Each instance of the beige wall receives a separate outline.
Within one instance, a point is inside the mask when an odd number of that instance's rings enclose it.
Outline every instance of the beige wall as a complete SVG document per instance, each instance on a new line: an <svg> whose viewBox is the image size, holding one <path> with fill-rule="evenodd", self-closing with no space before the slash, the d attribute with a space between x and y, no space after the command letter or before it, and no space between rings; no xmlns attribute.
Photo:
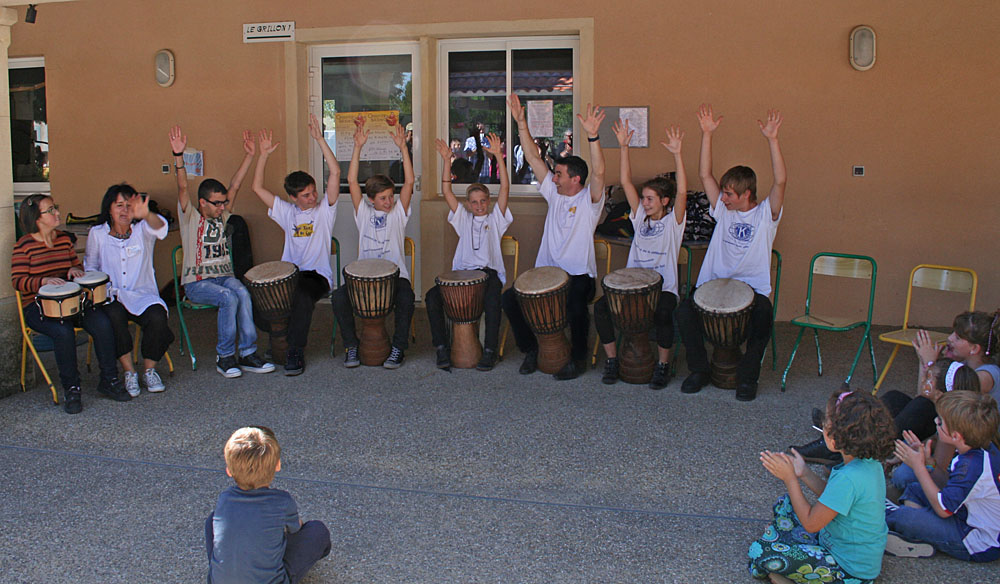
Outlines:
<svg viewBox="0 0 1000 584"><path fill-rule="evenodd" d="M744 163L756 168L766 191L770 175L766 146L754 122L769 107L780 107L786 119L781 134L789 175L785 215L775 243L785 257L780 319L802 311L808 259L819 249L872 254L880 265L875 321L889 323L901 320L907 274L916 262L967 265L981 275L980 308L1000 306L1000 278L992 260L998 214L993 181L984 179L995 165L1000 112L996 107L1000 66L1000 3L909 1L812 3L793 0L750 2L743 0L542 3L514 0L483 5L465 20L593 18L593 96L602 105L649 105L654 129L678 122L687 132L684 159L697 188L697 104L710 100L726 118L716 138L716 169ZM53 192L64 209L81 214L95 213L105 187L125 179L171 206L175 195L172 176L160 174L160 165L170 160L165 134L172 123L181 123L192 146L206 150L207 174L227 179L241 159L239 139L242 128L273 127L279 140L301 141L301 136L286 136L286 56L283 44L242 44L241 23L295 20L299 29L356 26L356 39L366 39L365 25L402 25L400 35L426 24L457 20L454 3L373 1L365 4L311 0L287 3L256 1L90 1L40 6L37 25L15 24L10 56L46 56ZM443 222L444 205L427 199L422 205L422 272L425 285L449 260L455 238ZM280 256L280 234L248 188L236 208L251 224L258 261ZM522 240L522 266L532 265L545 207L536 200L515 203L512 233ZM847 63L847 36L858 23L872 25L878 34L878 62L870 72L856 72ZM152 78L153 53L166 46L177 56L177 82L169 89L158 88ZM671 167L661 148L634 151L633 166L637 179ZM433 143L433 103L425 103L422 143ZM267 183L277 191L285 171L278 157L268 167ZM435 185L436 159L425 151L424 185ZM610 179L617 176L617 150L607 150ZM946 322L955 310L950 304L931 321ZM853 163L867 167L865 178L850 177Z"/></svg>

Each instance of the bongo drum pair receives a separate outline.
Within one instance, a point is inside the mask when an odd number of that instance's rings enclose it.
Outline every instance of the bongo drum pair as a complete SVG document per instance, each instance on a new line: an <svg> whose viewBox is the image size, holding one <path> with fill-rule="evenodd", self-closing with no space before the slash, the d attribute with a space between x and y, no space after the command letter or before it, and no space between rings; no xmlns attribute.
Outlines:
<svg viewBox="0 0 1000 584"><path fill-rule="evenodd" d="M43 319L62 321L76 316L84 311L111 301L109 277L106 273L98 271L87 271L84 275L63 284L50 284L42 286L36 294L35 300Z"/></svg>
<svg viewBox="0 0 1000 584"><path fill-rule="evenodd" d="M298 282L299 270L295 264L283 261L273 261L260 264L248 270L244 276L246 286L254 307L263 318L269 322L272 360L280 364L284 364L288 348L287 337L292 298Z"/></svg>
<svg viewBox="0 0 1000 584"><path fill-rule="evenodd" d="M736 389L737 383L736 375L738 365L743 356L741 345L747 340L754 294L752 287L738 279L722 278L709 281L696 289L693 299L696 310L700 316L705 337L714 345L714 349L711 362L711 381L716 386L725 389Z"/></svg>

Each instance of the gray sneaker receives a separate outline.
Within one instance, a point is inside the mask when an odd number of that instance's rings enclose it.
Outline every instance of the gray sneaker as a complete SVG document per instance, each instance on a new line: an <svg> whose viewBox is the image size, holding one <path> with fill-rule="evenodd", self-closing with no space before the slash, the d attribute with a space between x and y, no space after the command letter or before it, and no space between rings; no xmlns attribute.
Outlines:
<svg viewBox="0 0 1000 584"><path fill-rule="evenodd" d="M165 391L165 387L155 368L150 368L145 371L143 375L143 382L149 392L156 393Z"/></svg>
<svg viewBox="0 0 1000 584"><path fill-rule="evenodd" d="M217 371L225 377L228 378L234 378L242 376L242 372L239 366L235 355L229 355L231 356L217 358Z"/></svg>
<svg viewBox="0 0 1000 584"><path fill-rule="evenodd" d="M887 541L885 551L886 554L898 557L924 558L934 556L935 549L929 544L924 542L908 540L896 532L890 531L887 536Z"/></svg>
<svg viewBox="0 0 1000 584"><path fill-rule="evenodd" d="M133 371L126 371L124 374L125 384L125 388L128 394L132 397L138 397L140 394L140 390L138 373Z"/></svg>
<svg viewBox="0 0 1000 584"><path fill-rule="evenodd" d="M345 350L345 357L344 366L348 368L354 368L360 366L360 362L358 349L357 345L352 347L347 347Z"/></svg>

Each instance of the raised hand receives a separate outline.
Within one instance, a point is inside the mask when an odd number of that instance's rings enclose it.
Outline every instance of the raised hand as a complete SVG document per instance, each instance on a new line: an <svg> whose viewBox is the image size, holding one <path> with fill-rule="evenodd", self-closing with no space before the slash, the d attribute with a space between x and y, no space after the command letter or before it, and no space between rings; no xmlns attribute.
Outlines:
<svg viewBox="0 0 1000 584"><path fill-rule="evenodd" d="M451 161L452 153L449 144L445 141L441 139L435 139L435 147L439 154L446 163L450 163Z"/></svg>
<svg viewBox="0 0 1000 584"><path fill-rule="evenodd" d="M309 132L311 137L318 142L324 140L322 130L322 126L319 121L315 114L310 114L310 117L308 125Z"/></svg>
<svg viewBox="0 0 1000 584"><path fill-rule="evenodd" d="M360 115L355 120L356 130L354 136L355 147L361 147L366 143L370 134L370 130L365 130L365 118Z"/></svg>
<svg viewBox="0 0 1000 584"><path fill-rule="evenodd" d="M488 145L483 146L485 150L496 158L502 157L501 141L499 136L495 133L491 132L487 136Z"/></svg>
<svg viewBox="0 0 1000 584"><path fill-rule="evenodd" d="M757 122L761 132L765 138L772 140L777 138L778 130L782 124L783 118L779 110L768 110L766 123L759 120Z"/></svg>
<svg viewBox="0 0 1000 584"><path fill-rule="evenodd" d="M132 209L132 212L135 219L144 219L148 217L150 213L149 208L149 199L138 194L130 197L128 202Z"/></svg>
<svg viewBox="0 0 1000 584"><path fill-rule="evenodd" d="M619 147L625 147L629 145L634 134L634 130L630 128L629 120L617 120L612 124L612 129L618 141Z"/></svg>
<svg viewBox="0 0 1000 584"><path fill-rule="evenodd" d="M243 130L243 148L246 154L252 156L256 154L256 146L253 133L249 130Z"/></svg>
<svg viewBox="0 0 1000 584"><path fill-rule="evenodd" d="M718 128L722 121L723 116L719 116L716 120L712 117L714 116L713 110L711 105L702 103L700 106L697 113L699 124L703 133L712 133Z"/></svg>
<svg viewBox="0 0 1000 584"><path fill-rule="evenodd" d="M186 135L183 134L179 125L175 125L170 131L168 136L172 151L175 153L182 153L186 147Z"/></svg>
<svg viewBox="0 0 1000 584"><path fill-rule="evenodd" d="M519 124L525 121L525 109L522 105L519 98L516 94L511 94L508 98L508 104L510 108L512 117L514 118L515 122Z"/></svg>
<svg viewBox="0 0 1000 584"><path fill-rule="evenodd" d="M586 118L577 113L577 116L589 137L597 136L601 124L605 118L606 114L599 106L588 104Z"/></svg>
<svg viewBox="0 0 1000 584"><path fill-rule="evenodd" d="M280 143L281 142L273 142L273 132L268 129L261 129L258 134L258 140L260 145L261 153L269 155L274 152Z"/></svg>
<svg viewBox="0 0 1000 584"><path fill-rule="evenodd" d="M685 134L678 126L671 126L666 129L666 133L667 141L661 143L667 150L673 154L679 154L681 151L682 141Z"/></svg>
<svg viewBox="0 0 1000 584"><path fill-rule="evenodd" d="M937 360L939 358L943 345L934 343L931 339L929 334L926 330L920 329L912 343L922 366L929 362Z"/></svg>
<svg viewBox="0 0 1000 584"><path fill-rule="evenodd" d="M405 130L402 124L396 124L393 128L393 130L390 134L390 136L395 145L402 151L406 146L406 139Z"/></svg>

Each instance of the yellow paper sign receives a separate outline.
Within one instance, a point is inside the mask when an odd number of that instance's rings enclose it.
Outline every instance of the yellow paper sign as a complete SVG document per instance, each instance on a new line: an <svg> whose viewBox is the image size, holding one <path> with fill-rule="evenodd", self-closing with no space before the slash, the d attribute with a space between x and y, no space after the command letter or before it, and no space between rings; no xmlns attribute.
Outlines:
<svg viewBox="0 0 1000 584"><path fill-rule="evenodd" d="M356 129L356 122L359 116L364 119L365 127L370 133L367 141L361 152L360 160L367 161L400 160L401 156L399 149L393 141L391 136L395 131L395 127L399 122L399 111L369 111L367 112L340 112L335 114L336 142L336 155L339 160L346 161L350 160L353 153L354 141L353 137Z"/></svg>

